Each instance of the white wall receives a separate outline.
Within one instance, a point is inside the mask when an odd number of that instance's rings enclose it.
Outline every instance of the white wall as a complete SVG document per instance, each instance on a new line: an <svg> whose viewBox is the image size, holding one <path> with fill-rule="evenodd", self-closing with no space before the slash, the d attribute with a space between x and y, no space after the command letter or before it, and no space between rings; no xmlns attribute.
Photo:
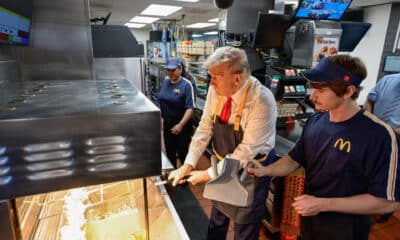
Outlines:
<svg viewBox="0 0 400 240"><path fill-rule="evenodd" d="M389 21L390 13L392 4L385 4L383 5L374 6L365 8L364 15L364 21L372 24L371 28L368 31L351 55L359 57L363 60L366 65L368 73L367 78L363 81L361 85L363 88L357 101L360 105L364 104L368 93L376 84L379 71L380 63L385 41L386 34Z"/></svg>

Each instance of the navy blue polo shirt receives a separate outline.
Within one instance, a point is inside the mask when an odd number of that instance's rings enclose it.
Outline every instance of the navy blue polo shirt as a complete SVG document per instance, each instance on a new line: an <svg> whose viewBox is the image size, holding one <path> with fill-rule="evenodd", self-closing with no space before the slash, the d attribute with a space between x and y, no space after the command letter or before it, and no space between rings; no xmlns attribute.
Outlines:
<svg viewBox="0 0 400 240"><path fill-rule="evenodd" d="M179 81L175 83L170 82L169 78L165 79L160 90L159 97L159 101L161 113L161 115L166 122L175 124L179 122L182 118L184 114L187 109L194 108L194 98L193 87L190 81L182 77Z"/></svg>
<svg viewBox="0 0 400 240"><path fill-rule="evenodd" d="M329 121L329 112L317 113L308 120L305 126L301 137L294 148L289 154L291 158L301 164L306 169L305 193L321 197L344 197L366 193L390 200L399 200L399 182L397 165L399 144L394 133L389 126L370 113L361 110L353 117L345 121L336 123Z"/></svg>

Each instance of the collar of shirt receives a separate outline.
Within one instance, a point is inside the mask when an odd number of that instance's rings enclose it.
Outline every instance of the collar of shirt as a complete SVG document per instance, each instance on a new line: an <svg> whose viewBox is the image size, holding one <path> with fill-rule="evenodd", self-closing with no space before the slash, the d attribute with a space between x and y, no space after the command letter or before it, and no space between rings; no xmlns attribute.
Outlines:
<svg viewBox="0 0 400 240"><path fill-rule="evenodd" d="M246 79L243 83L239 90L236 92L231 96L232 98L232 102L236 103L234 104L239 104L242 99L244 93L249 80L250 79Z"/></svg>

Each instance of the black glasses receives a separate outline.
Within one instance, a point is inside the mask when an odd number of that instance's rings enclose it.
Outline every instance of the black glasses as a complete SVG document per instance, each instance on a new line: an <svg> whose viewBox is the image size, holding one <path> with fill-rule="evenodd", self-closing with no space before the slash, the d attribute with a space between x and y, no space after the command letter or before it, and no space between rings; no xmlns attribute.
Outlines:
<svg viewBox="0 0 400 240"><path fill-rule="evenodd" d="M166 71L172 71L172 72L176 70L176 68L174 69L166 69Z"/></svg>

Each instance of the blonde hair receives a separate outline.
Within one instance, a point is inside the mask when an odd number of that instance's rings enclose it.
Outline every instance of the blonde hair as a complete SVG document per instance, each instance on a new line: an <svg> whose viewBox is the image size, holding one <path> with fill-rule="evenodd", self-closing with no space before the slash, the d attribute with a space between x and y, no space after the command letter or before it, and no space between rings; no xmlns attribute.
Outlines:
<svg viewBox="0 0 400 240"><path fill-rule="evenodd" d="M237 48L229 46L225 46L219 48L215 50L213 54L208 57L204 64L204 67L208 69L209 67L226 62L230 62L231 63L230 68L234 73L243 73L247 78L250 74L250 68L249 66L247 57L244 50Z"/></svg>

